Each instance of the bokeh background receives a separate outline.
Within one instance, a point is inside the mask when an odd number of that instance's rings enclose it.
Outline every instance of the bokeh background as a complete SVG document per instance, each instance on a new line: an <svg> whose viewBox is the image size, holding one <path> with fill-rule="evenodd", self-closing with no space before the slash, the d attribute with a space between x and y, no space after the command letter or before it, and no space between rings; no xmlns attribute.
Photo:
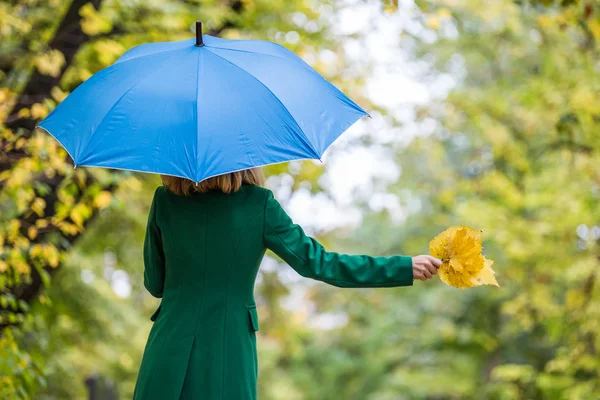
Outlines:
<svg viewBox="0 0 600 400"><path fill-rule="evenodd" d="M267 39L289 47L374 116L358 122L329 148L323 163L308 161L268 166L268 184L294 219L332 251L380 255L428 253L428 242L447 226L465 224L483 230L485 255L494 260L500 288L452 289L436 279L407 288L341 289L301 277L270 253L262 265L255 292L259 310L259 396L261 400L534 399L600 399L600 45L600 4L595 0L401 0L1 0L0 15L0 399L130 399L157 300L143 289L141 250L148 208L159 177L93 168L73 168L69 156L48 134L32 130L38 121L79 84L136 44L190 38L194 20L203 20L208 33L227 38Z"/></svg>

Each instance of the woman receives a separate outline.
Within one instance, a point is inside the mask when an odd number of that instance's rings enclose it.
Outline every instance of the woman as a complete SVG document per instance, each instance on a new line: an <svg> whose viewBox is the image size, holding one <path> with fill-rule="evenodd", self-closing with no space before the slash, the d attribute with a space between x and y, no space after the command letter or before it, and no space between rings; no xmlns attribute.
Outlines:
<svg viewBox="0 0 600 400"><path fill-rule="evenodd" d="M428 255L413 257L399 255L388 257L340 254L327 251L292 221L270 191L262 187L264 179L260 169L249 169L207 179L197 185L186 179L162 176L163 186L157 187L152 201L144 244L144 286L154 296L163 300L151 319L154 323L144 352L134 395L134 400L256 400L258 369L255 332L259 330L257 310L253 294L255 278L266 249L270 249L302 276L322 281L334 286L349 288L411 286L414 279L426 280L436 274L441 261Z"/></svg>

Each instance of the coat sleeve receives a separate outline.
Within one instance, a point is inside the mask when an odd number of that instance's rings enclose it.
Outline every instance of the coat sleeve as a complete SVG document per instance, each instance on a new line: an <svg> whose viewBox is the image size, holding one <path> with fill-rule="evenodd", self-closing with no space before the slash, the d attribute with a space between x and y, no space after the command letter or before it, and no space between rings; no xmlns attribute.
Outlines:
<svg viewBox="0 0 600 400"><path fill-rule="evenodd" d="M315 239L306 235L302 228L293 222L277 200L273 196L272 192L268 191L265 207L264 230L264 241L265 247L271 250L302 276L322 281L333 286L350 288L411 286L413 284L412 257L400 255L389 256L391 257L341 254L334 252L328 251Z"/></svg>
<svg viewBox="0 0 600 400"><path fill-rule="evenodd" d="M155 192L152 201L148 218L144 242L143 252L144 264L144 286L154 297L161 298L163 294L165 271L165 262L162 244L161 233L156 220L156 211L160 186Z"/></svg>

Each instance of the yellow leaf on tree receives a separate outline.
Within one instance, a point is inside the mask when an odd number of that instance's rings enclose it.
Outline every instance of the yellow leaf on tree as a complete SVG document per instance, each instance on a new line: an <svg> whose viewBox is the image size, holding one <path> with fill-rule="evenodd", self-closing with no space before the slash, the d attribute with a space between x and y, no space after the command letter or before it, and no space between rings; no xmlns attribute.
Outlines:
<svg viewBox="0 0 600 400"><path fill-rule="evenodd" d="M498 286L491 266L494 262L486 259L482 254L482 238L481 231L476 230L466 226L456 226L447 229L434 238L430 243L430 254L442 260L442 264L438 272L441 280L448 285L463 289L485 284Z"/></svg>
<svg viewBox="0 0 600 400"><path fill-rule="evenodd" d="M66 61L63 53L58 50L52 50L36 57L35 64L39 72L44 75L48 75L54 77L58 77Z"/></svg>
<svg viewBox="0 0 600 400"><path fill-rule="evenodd" d="M548 27L552 25L555 21L555 18L546 15L542 15L538 17L537 20L540 25L544 27Z"/></svg>
<svg viewBox="0 0 600 400"><path fill-rule="evenodd" d="M2 88L4 89L0 89L0 103L2 103L9 98L8 97L9 92L7 88Z"/></svg>
<svg viewBox="0 0 600 400"><path fill-rule="evenodd" d="M17 116L20 118L26 118L30 117L31 114L29 109L27 108L21 108L17 114Z"/></svg>
<svg viewBox="0 0 600 400"><path fill-rule="evenodd" d="M440 27L440 20L438 16L434 15L430 15L427 19L426 21L426 25L430 28L436 30Z"/></svg>
<svg viewBox="0 0 600 400"><path fill-rule="evenodd" d="M55 221L54 224L55 225L59 228L59 230L65 234L73 236L80 232L80 230L77 225L62 221Z"/></svg>
<svg viewBox="0 0 600 400"><path fill-rule="evenodd" d="M23 137L21 137L16 141L15 146L16 149L20 149L24 147L27 143L27 139ZM29 113L27 116L29 117Z"/></svg>
<svg viewBox="0 0 600 400"><path fill-rule="evenodd" d="M442 18L450 18L452 15L449 9L445 8L441 8L437 10L437 15L441 17Z"/></svg>
<svg viewBox="0 0 600 400"><path fill-rule="evenodd" d="M19 237L16 237L13 243L14 248L17 249L25 249L29 248L30 244L30 242L26 237L22 236L17 236Z"/></svg>
<svg viewBox="0 0 600 400"><path fill-rule="evenodd" d="M88 219L91 214L91 209L86 205L82 203L79 203L70 211L69 216L76 226L80 228L83 226L84 221Z"/></svg>
<svg viewBox="0 0 600 400"><path fill-rule="evenodd" d="M116 41L110 40L100 40L95 43L95 48L98 55L99 60L102 65L110 65L114 63L118 57L124 53L126 49L123 45Z"/></svg>
<svg viewBox="0 0 600 400"><path fill-rule="evenodd" d="M391 13L396 12L398 9L399 3L398 5L398 0L385 0L383 10L385 11L383 12Z"/></svg>
<svg viewBox="0 0 600 400"><path fill-rule="evenodd" d="M37 230L34 226L30 226L28 229L28 237L33 240L37 235Z"/></svg>
<svg viewBox="0 0 600 400"><path fill-rule="evenodd" d="M96 195L94 199L94 205L98 208L103 208L109 205L111 201L112 196L110 192L106 191L102 191Z"/></svg>
<svg viewBox="0 0 600 400"><path fill-rule="evenodd" d="M63 92L60 88L55 86L55 87L52 88L51 93L52 98L58 102L59 103L61 102L67 97L68 93Z"/></svg>
<svg viewBox="0 0 600 400"><path fill-rule="evenodd" d="M37 215L41 217L44 213L45 207L46 207L46 203L44 199L39 197L38 196L31 204L31 208Z"/></svg>
<svg viewBox="0 0 600 400"><path fill-rule="evenodd" d="M51 245L44 245L42 248L42 254L44 258L49 266L54 268L58 266L59 264L60 258L60 254L59 250L55 247Z"/></svg>
<svg viewBox="0 0 600 400"><path fill-rule="evenodd" d="M20 233L21 222L17 219L13 219L9 222L6 238L9 243L13 243L19 235Z"/></svg>
<svg viewBox="0 0 600 400"><path fill-rule="evenodd" d="M29 253L32 258L38 257L42 254L43 250L43 246L40 244L35 244L29 249Z"/></svg>
<svg viewBox="0 0 600 400"><path fill-rule="evenodd" d="M48 220L44 219L37 219L35 225L39 228L45 228L49 225Z"/></svg>
<svg viewBox="0 0 600 400"><path fill-rule="evenodd" d="M88 79L93 75L92 72L85 68L80 68L78 72L79 78L80 79L83 81L87 80Z"/></svg>
<svg viewBox="0 0 600 400"><path fill-rule="evenodd" d="M71 220L79 227L81 227L83 224L83 218L81 214L79 213L77 208L75 208L71 211L70 216Z"/></svg>
<svg viewBox="0 0 600 400"><path fill-rule="evenodd" d="M30 265L25 262L18 262L15 266L15 270L20 274L25 275L29 274L31 271Z"/></svg>
<svg viewBox="0 0 600 400"><path fill-rule="evenodd" d="M594 36L596 40L600 40L600 22L597 20L593 20L588 23L588 27Z"/></svg>
<svg viewBox="0 0 600 400"><path fill-rule="evenodd" d="M48 115L49 111L46 105L41 103L34 103L31 108L31 117L35 119L40 119L45 117Z"/></svg>
<svg viewBox="0 0 600 400"><path fill-rule="evenodd" d="M90 2L80 9L79 13L83 17L81 21L81 25L82 31L88 35L92 36L101 33L106 33L112 31L112 26L111 22L100 14Z"/></svg>

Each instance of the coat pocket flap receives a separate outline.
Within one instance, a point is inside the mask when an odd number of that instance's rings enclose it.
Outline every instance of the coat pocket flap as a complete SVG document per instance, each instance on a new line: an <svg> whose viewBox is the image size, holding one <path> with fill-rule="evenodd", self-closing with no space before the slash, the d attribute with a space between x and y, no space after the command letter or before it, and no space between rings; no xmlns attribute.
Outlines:
<svg viewBox="0 0 600 400"><path fill-rule="evenodd" d="M154 322L158 316L158 315L160 312L162 305L162 303L161 303L153 314L151 315L150 320Z"/></svg>
<svg viewBox="0 0 600 400"><path fill-rule="evenodd" d="M248 308L250 327L251 325L252 330L257 331L259 330L258 315L256 307L256 305L247 305L247 310Z"/></svg>

